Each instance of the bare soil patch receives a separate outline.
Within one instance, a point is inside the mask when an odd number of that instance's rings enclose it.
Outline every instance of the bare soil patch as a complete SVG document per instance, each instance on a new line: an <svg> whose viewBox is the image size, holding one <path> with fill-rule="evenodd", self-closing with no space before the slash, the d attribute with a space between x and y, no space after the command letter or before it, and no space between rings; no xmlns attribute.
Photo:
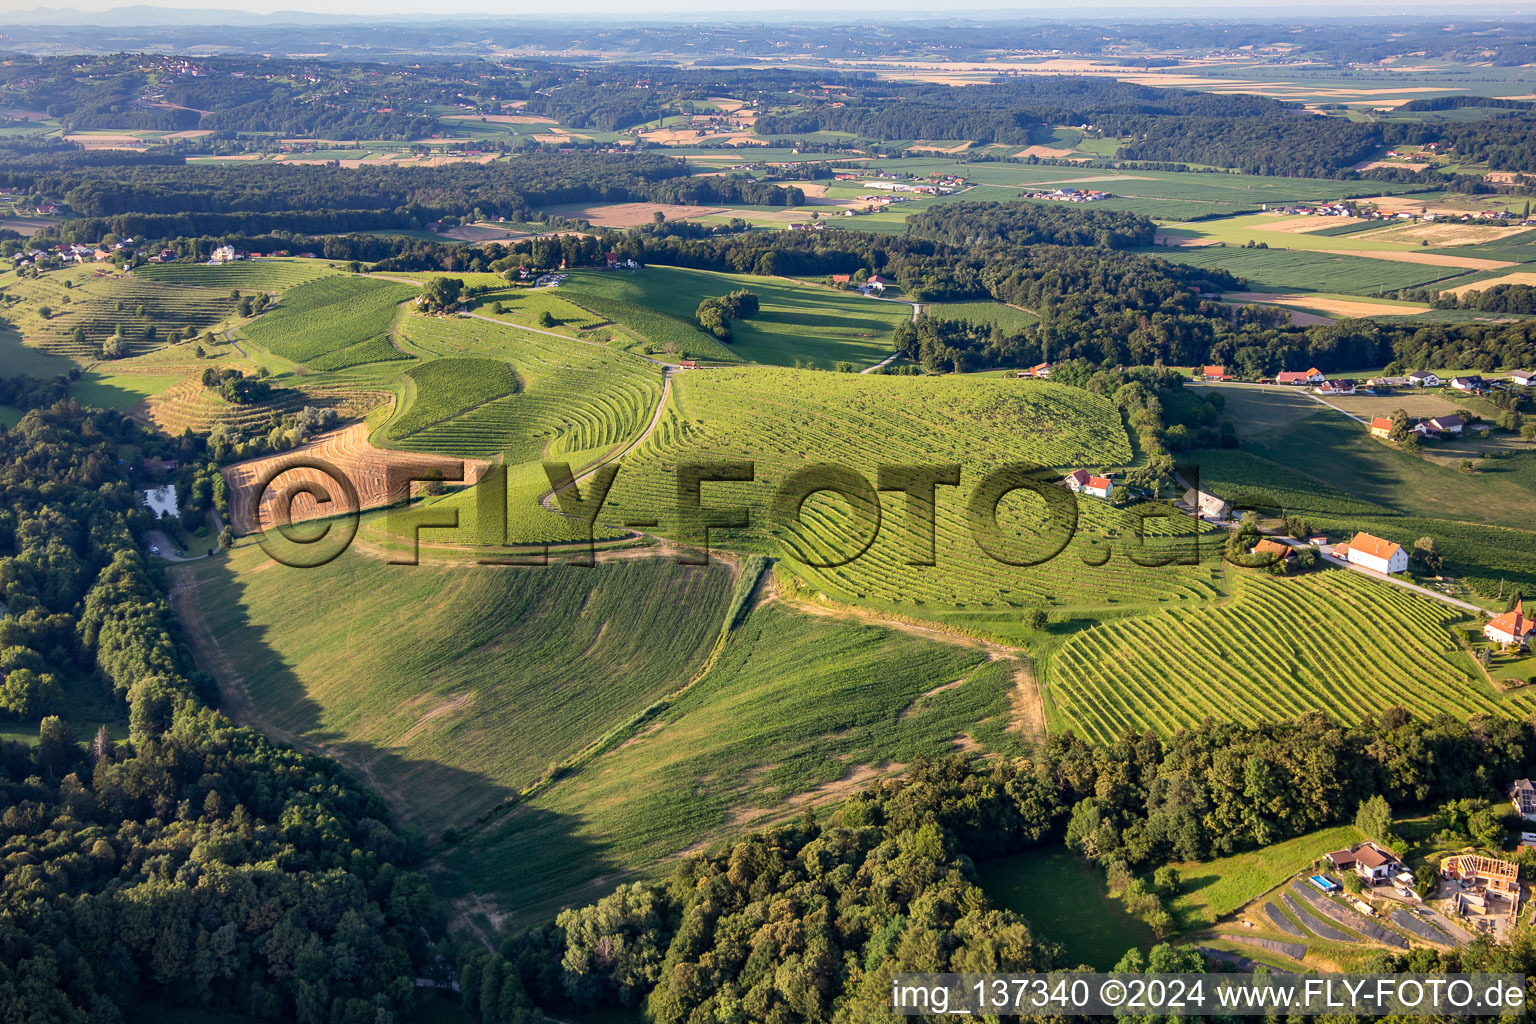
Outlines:
<svg viewBox="0 0 1536 1024"><path fill-rule="evenodd" d="M369 442L367 425L360 422L326 433L286 453L248 460L226 467L223 471L230 493L231 523L239 533L252 533L275 526L279 500L292 493L291 522L300 522L388 505L387 471L390 466L438 466L448 475L462 464L466 483L476 482L489 466L488 462L378 449ZM337 484L320 471L306 468L276 469L304 457L322 459L347 476L358 493L358 506L352 507ZM323 505L308 493L293 494L295 488L306 483L318 486L328 499ZM258 493L258 485L264 476L276 472L264 494Z"/></svg>
<svg viewBox="0 0 1536 1024"><path fill-rule="evenodd" d="M1419 305L1413 306L1372 302L1365 299L1356 300L1332 298L1305 294L1248 292L1232 292L1223 295L1223 300L1228 302L1269 304L1283 306L1302 306L1335 314L1342 318L1358 318L1376 315L1400 315L1426 312L1431 307Z"/></svg>
<svg viewBox="0 0 1536 1024"><path fill-rule="evenodd" d="M1345 255L1425 265L1478 270L1494 270L1519 265L1512 262L1480 258L1421 252L1373 250L1356 250L1340 249L1330 251Z"/></svg>
<svg viewBox="0 0 1536 1024"><path fill-rule="evenodd" d="M1495 286L1503 284L1536 286L1536 272L1524 271L1507 274L1499 277L1446 289L1444 290L1460 297L1472 292L1483 291Z"/></svg>
<svg viewBox="0 0 1536 1024"><path fill-rule="evenodd" d="M1072 156L1076 151L1069 148L1060 148L1041 145L1032 145L1012 154L1013 158L1023 158L1034 157L1044 159L1059 159Z"/></svg>
<svg viewBox="0 0 1536 1024"><path fill-rule="evenodd" d="M595 227L627 228L652 223L655 212L660 212L669 220L683 220L728 212L723 208L652 203L594 204L561 211L561 215L573 219L586 219Z"/></svg>

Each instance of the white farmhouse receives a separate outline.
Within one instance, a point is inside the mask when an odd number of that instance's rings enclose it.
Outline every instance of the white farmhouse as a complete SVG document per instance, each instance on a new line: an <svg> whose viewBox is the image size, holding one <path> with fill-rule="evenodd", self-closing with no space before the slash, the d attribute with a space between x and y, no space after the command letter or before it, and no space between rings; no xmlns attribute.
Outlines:
<svg viewBox="0 0 1536 1024"><path fill-rule="evenodd" d="M1066 477L1063 482L1070 490L1106 500L1110 498L1113 488L1113 481L1108 478L1094 475L1083 469L1078 469Z"/></svg>
<svg viewBox="0 0 1536 1024"><path fill-rule="evenodd" d="M1344 553L1350 563L1386 574L1406 572L1409 560L1408 555L1401 545L1360 531L1348 542ZM1340 553L1336 547L1335 554Z"/></svg>

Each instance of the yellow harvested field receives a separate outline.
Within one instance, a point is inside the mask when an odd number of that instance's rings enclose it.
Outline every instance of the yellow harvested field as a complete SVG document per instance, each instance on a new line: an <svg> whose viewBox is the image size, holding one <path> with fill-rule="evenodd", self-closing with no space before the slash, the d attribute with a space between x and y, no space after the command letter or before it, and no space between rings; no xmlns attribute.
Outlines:
<svg viewBox="0 0 1536 1024"><path fill-rule="evenodd" d="M1387 168L1397 168L1410 170L1415 172L1424 170L1430 166L1429 162L1418 162L1383 160L1378 160L1356 165L1353 170L1367 170Z"/></svg>
<svg viewBox="0 0 1536 1024"><path fill-rule="evenodd" d="M969 140L957 142L943 142L924 140L917 140L907 147L907 151L933 152L951 154L963 152L975 144Z"/></svg>
<svg viewBox="0 0 1536 1024"><path fill-rule="evenodd" d="M1075 151L1067 148L1058 148L1039 145L1032 145L1011 155L1015 158L1027 158L1031 156L1042 159L1058 159L1072 156Z"/></svg>
<svg viewBox="0 0 1536 1024"><path fill-rule="evenodd" d="M1460 297L1472 292L1483 291L1497 285L1517 285L1536 286L1536 272L1524 271L1504 275L1499 277L1443 290Z"/></svg>
<svg viewBox="0 0 1536 1024"><path fill-rule="evenodd" d="M1300 306L1345 318L1361 318L1376 315L1400 315L1427 312L1430 306L1373 302L1367 299L1342 299L1302 293L1231 292L1223 295L1223 301L1246 304L1255 303L1290 307Z"/></svg>
<svg viewBox="0 0 1536 1024"><path fill-rule="evenodd" d="M1340 249L1330 251L1345 255L1432 266L1451 267L1476 270L1494 270L1519 265L1513 262L1471 257L1464 257L1422 252L1377 250L1360 250Z"/></svg>
<svg viewBox="0 0 1536 1024"><path fill-rule="evenodd" d="M1418 244L1427 241L1430 246L1439 248L1470 245L1501 241L1511 236L1526 233L1528 228L1516 226L1512 227L1488 224L1448 222L1403 223L1382 228L1371 232L1369 238L1373 241L1386 241Z"/></svg>
<svg viewBox="0 0 1536 1024"><path fill-rule="evenodd" d="M1270 214L1272 220L1261 225L1261 230L1300 234L1321 231L1338 225L1340 219L1332 217L1288 215L1280 214Z"/></svg>
<svg viewBox="0 0 1536 1024"><path fill-rule="evenodd" d="M600 204L561 210L560 215L569 219L587 219L594 227L625 228L652 223L656 212L661 212L667 220L682 220L729 212L723 208L650 203Z"/></svg>
<svg viewBox="0 0 1536 1024"><path fill-rule="evenodd" d="M249 533L274 526L276 511L291 494L290 522L301 522L324 516L379 507L389 503L387 468L392 465L424 466L432 465L456 471L462 463L466 483L475 483L490 465L485 461L453 459L441 456L376 449L368 440L368 426L360 422L318 436L305 444L279 455L260 457L231 465L222 470L230 492L231 521L238 532ZM303 468L279 471L274 467L290 465L299 457L318 458L335 467L347 477L358 494L359 506L352 508L341 488L319 471ZM330 498L323 507L308 493L294 494L294 488L303 482L319 485ZM267 474L273 474L264 493L257 488Z"/></svg>

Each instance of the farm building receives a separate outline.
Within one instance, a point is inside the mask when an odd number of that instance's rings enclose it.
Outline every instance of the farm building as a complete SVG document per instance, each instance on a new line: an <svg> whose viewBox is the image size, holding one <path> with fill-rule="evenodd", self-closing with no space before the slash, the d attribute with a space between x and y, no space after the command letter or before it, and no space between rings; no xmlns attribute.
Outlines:
<svg viewBox="0 0 1536 1024"><path fill-rule="evenodd" d="M1484 390L1485 382L1481 376L1474 376L1462 377L1451 378L1450 384L1451 388L1460 391L1474 393Z"/></svg>
<svg viewBox="0 0 1536 1024"><path fill-rule="evenodd" d="M1283 371L1276 376L1276 384L1297 385L1319 384L1323 382L1325 378L1321 371L1315 368L1304 371Z"/></svg>
<svg viewBox="0 0 1536 1024"><path fill-rule="evenodd" d="M1184 503L1196 511L1200 517L1218 520L1230 519L1232 508L1227 502L1212 494L1191 488L1183 496Z"/></svg>
<svg viewBox="0 0 1536 1024"><path fill-rule="evenodd" d="M1514 383L1527 387L1532 386L1536 379L1536 372L1524 370L1517 370L1510 374L1510 380Z"/></svg>
<svg viewBox="0 0 1536 1024"><path fill-rule="evenodd" d="M1321 395L1353 395L1356 391L1356 381L1345 379L1343 380L1325 381L1317 387L1317 393Z"/></svg>
<svg viewBox="0 0 1536 1024"><path fill-rule="evenodd" d="M1392 427L1392 419L1384 417L1376 417L1371 420L1369 427L1369 431L1372 436L1384 439L1390 438Z"/></svg>
<svg viewBox="0 0 1536 1024"><path fill-rule="evenodd" d="M1536 785L1529 779L1519 779L1511 785L1509 794L1513 807L1524 818L1536 819Z"/></svg>
<svg viewBox="0 0 1536 1024"><path fill-rule="evenodd" d="M1347 544L1335 547L1335 554L1343 554L1350 563L1387 574L1405 572L1408 567L1408 554L1399 544L1385 540L1364 532L1358 532ZM1340 553L1339 547L1346 549Z"/></svg>
<svg viewBox="0 0 1536 1024"><path fill-rule="evenodd" d="M1523 601L1517 601L1513 609L1491 619L1484 627L1484 635L1494 643L1517 648L1529 647L1531 637L1536 631L1536 621L1523 614Z"/></svg>
<svg viewBox="0 0 1536 1024"><path fill-rule="evenodd" d="M1223 365L1207 365L1202 368L1202 376L1204 380L1211 381L1225 381L1233 379L1227 372L1227 368Z"/></svg>
<svg viewBox="0 0 1536 1024"><path fill-rule="evenodd" d="M1021 372L1020 376L1032 377L1044 379L1048 379L1051 374L1052 364L1048 362L1043 362Z"/></svg>
<svg viewBox="0 0 1536 1024"><path fill-rule="evenodd" d="M1432 371L1421 370L1410 373L1407 377L1408 383L1413 386L1424 387L1439 387L1443 385L1440 377Z"/></svg>
<svg viewBox="0 0 1536 1024"><path fill-rule="evenodd" d="M863 289L866 293L873 292L883 293L885 286L885 282L882 276L873 274L863 286Z"/></svg>
<svg viewBox="0 0 1536 1024"><path fill-rule="evenodd" d="M1089 474L1085 469L1078 469L1063 479L1063 485L1077 493L1083 493L1103 499L1109 499L1113 489L1113 481L1108 478Z"/></svg>

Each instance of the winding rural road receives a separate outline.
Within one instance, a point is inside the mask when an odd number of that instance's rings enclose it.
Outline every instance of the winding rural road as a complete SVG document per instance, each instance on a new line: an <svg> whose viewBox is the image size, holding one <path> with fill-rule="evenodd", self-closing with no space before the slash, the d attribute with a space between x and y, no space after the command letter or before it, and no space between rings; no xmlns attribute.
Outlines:
<svg viewBox="0 0 1536 1024"><path fill-rule="evenodd" d="M673 370L670 366L663 369L663 389L648 425L638 436L621 448L604 456L573 474L571 486L577 486L585 479L604 466L616 461L643 443L654 431L662 418L671 391ZM540 503L549 510L563 515L555 503L555 496L561 489L552 489L540 497ZM638 531L631 531L638 537Z"/></svg>

